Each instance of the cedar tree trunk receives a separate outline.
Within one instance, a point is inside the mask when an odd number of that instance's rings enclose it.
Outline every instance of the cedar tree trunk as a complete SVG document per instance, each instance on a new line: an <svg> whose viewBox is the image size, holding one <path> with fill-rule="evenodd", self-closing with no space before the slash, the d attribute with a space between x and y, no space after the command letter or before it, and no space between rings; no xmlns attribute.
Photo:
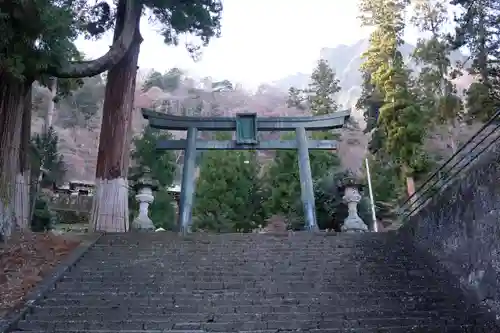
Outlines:
<svg viewBox="0 0 500 333"><path fill-rule="evenodd" d="M16 227L17 222L15 218L23 215L18 213L20 208L16 203L16 180L18 175L24 172L21 165L20 160L22 144L22 125L26 95L32 82L23 81L17 78L4 71L0 71L0 234L8 238L12 232Z"/></svg>
<svg viewBox="0 0 500 333"><path fill-rule="evenodd" d="M108 232L125 232L129 230L128 198L128 183L127 178L129 146L128 135L133 107L137 69L138 57L142 40L139 29L140 16L137 17L134 39L128 51L118 64L113 67L108 73L103 111L96 171L96 189L91 216L91 225L93 230ZM124 7L119 5L115 33L115 40L119 36L124 24Z"/></svg>
<svg viewBox="0 0 500 333"><path fill-rule="evenodd" d="M31 135L32 89L32 85L29 85L26 89L22 110L22 120L20 138L19 163L19 171L16 176L16 182L14 208L17 225L23 230L26 230L30 228L30 190L30 168L29 155Z"/></svg>

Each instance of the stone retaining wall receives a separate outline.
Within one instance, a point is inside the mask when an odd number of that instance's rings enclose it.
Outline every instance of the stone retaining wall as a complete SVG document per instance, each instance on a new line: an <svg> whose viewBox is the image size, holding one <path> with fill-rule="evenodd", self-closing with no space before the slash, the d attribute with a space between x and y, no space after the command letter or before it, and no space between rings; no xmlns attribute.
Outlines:
<svg viewBox="0 0 500 333"><path fill-rule="evenodd" d="M408 221L399 231L401 236L406 237L420 249L427 252L439 263L439 267L445 268L452 277L456 277L462 287L485 304L491 307L496 313L500 314L500 144L496 142L496 146L486 153L461 177L447 188Z"/></svg>

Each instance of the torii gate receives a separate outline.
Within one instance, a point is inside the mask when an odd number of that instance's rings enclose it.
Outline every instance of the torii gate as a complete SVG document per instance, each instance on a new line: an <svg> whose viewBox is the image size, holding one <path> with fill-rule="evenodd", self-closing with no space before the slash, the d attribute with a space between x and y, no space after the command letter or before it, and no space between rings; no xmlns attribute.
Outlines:
<svg viewBox="0 0 500 333"><path fill-rule="evenodd" d="M350 116L350 111L342 111L323 116L301 117L259 117L254 113L246 113L238 114L234 117L198 117L170 115L143 108L142 114L152 128L167 130L187 130L187 138L179 140L164 140L157 144L157 150L185 150L179 212L181 233L189 233L191 222L194 191L196 150L272 150L297 149L299 154L299 171L301 187L301 195L306 221L306 228L313 231L318 229L316 220L314 192L309 157L309 150L330 150L337 149L337 142L333 140L308 140L306 130L324 130L342 128L346 121ZM197 140L197 130L206 131L236 131L236 140L219 141L215 140ZM295 131L297 140L271 140L259 141L258 131Z"/></svg>

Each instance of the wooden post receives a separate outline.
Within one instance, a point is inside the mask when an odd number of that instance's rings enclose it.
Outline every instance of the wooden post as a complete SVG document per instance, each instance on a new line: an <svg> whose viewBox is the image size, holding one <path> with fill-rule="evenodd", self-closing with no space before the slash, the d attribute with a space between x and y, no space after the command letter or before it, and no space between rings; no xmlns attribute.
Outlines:
<svg viewBox="0 0 500 333"><path fill-rule="evenodd" d="M190 231L191 223L193 202L195 179L196 146L197 128L193 127L189 127L187 132L186 145L184 160L182 179L180 200L179 221L180 233L185 234Z"/></svg>
<svg viewBox="0 0 500 333"><path fill-rule="evenodd" d="M313 187L309 156L308 143L306 131L304 127L300 127L296 129L296 134L299 157L299 170L301 189L301 197L303 205L306 222L306 230L315 231L318 229L316 218L314 191Z"/></svg>

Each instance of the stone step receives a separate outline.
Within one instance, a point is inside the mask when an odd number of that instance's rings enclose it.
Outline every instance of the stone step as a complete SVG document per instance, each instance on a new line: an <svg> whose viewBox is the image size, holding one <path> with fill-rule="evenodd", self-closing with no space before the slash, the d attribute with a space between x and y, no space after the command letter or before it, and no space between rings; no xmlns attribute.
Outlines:
<svg viewBox="0 0 500 333"><path fill-rule="evenodd" d="M165 284L156 286L145 284L117 284L114 286L110 283L103 286L103 289L96 289L99 284L89 286L74 284L74 288L71 288L72 283L64 285L60 283L57 288L58 292L69 290L85 293L94 291L117 292L129 292L142 290L153 292L173 292L190 290L194 292L204 292L208 291L217 292L225 290L235 291L247 289L258 290L264 291L269 293L290 292L301 292L308 291L312 292L323 291L355 291L361 288L386 291L395 289L401 289L406 288L410 291L427 287L437 287L437 284L430 285L423 280L419 282L413 281L383 280L385 281L362 280L352 281L349 283L339 281L337 284L331 284L326 287L320 285L324 281L318 280L313 282L295 283L278 282L257 284L258 283L242 283L238 282L230 283L189 283L170 285ZM362 283L365 287L359 287ZM150 282L153 284L159 282Z"/></svg>
<svg viewBox="0 0 500 333"><path fill-rule="evenodd" d="M323 248L315 246L315 247L302 249L294 248L279 249L274 247L270 248L261 247L247 248L236 245L223 245L219 247L215 246L202 247L204 248L185 246L178 248L159 247L141 248L127 247L114 249L112 252L97 251L86 255L95 257L102 256L112 257L139 256L147 256L148 254L163 255L173 257L178 255L185 256L194 256L193 252L197 252L201 255L212 255L222 257L225 252L228 258L235 258L243 253L249 257L255 258L265 256L271 257L276 256L303 257L309 257L329 251L334 259L334 254L350 256L361 255L371 257L383 255L389 255L393 257L409 257L410 254L402 252L395 248L391 249L383 248L383 246L371 248L350 248L346 247L338 248L327 246ZM229 250L226 246L230 246ZM300 247L300 244L295 245Z"/></svg>
<svg viewBox="0 0 500 333"><path fill-rule="evenodd" d="M335 253L353 253L357 252L378 254L376 253L397 253L397 251L403 249L402 245L394 245L389 248L383 243L360 247L353 244L332 244L328 243L316 244L301 244L300 242L292 244L248 244L238 243L232 244L228 243L218 244L196 244L181 242L174 247L167 244L159 244L157 245L151 244L147 247L130 245L126 246L113 246L110 254L117 255L121 252L129 252L145 250L159 252L166 252L171 253L175 252L189 254L190 251L195 249L204 253L208 253L212 250L219 252L224 251L233 254L239 251L243 251L249 254L262 254L271 252L278 253L300 254L301 253L310 254L329 250ZM104 252L109 245L95 245L95 253L100 254Z"/></svg>
<svg viewBox="0 0 500 333"><path fill-rule="evenodd" d="M154 272L163 273L171 275L187 275L196 276L200 273L211 275L229 275L235 273L235 269L244 276L266 275L273 272L287 274L294 274L298 273L311 275L322 274L325 272L332 272L332 268L335 267L335 272L340 274L346 271L350 272L354 271L367 272L379 272L382 274L398 273L409 271L413 275L419 275L414 273L420 271L432 274L433 270L429 266L412 264L405 265L405 262L391 262L385 270L383 266L367 263L359 262L356 264L306 261L302 262L273 262L259 261L223 262L215 259L211 260L212 265L187 259L181 264L174 267L171 263L164 263L159 260L145 260L129 258L130 264L116 264L110 261L102 260L102 263L95 263L95 267L91 268L86 261L79 267L73 268L68 272L74 275L80 274L85 275L120 275L135 274L140 271L147 272ZM219 270L224 267L226 270Z"/></svg>
<svg viewBox="0 0 500 333"><path fill-rule="evenodd" d="M240 312L219 312L214 310L210 312L196 312L192 313L180 312L172 312L160 307L145 307L134 309L123 307L112 308L108 307L49 307L37 308L35 312L27 317L28 320L41 321L53 320L58 321L78 320L103 321L110 317L117 321L132 320L155 320L159 318L163 320L171 320L179 322L205 322L209 321L222 322L254 321L259 320L275 320L279 321L296 319L303 320L325 317L332 319L352 320L368 318L398 318L402 317L425 318L457 317L464 315L460 310L428 311L414 311L401 308L395 310L383 309L378 311L356 307L350 308L342 308L335 311L311 312L309 307L299 305L287 308L257 307L239 307ZM467 316L477 315L478 310L469 309ZM273 312L272 309L281 311L288 310L288 312ZM270 310L265 312L262 310Z"/></svg>
<svg viewBox="0 0 500 333"><path fill-rule="evenodd" d="M461 325L437 324L435 325L418 326L420 327L410 326L387 327L382 331L377 330L377 333L408 333L412 332L425 333L483 333L475 331L473 325ZM355 330L347 328L331 328L326 329L317 329L307 330L308 333L374 333L373 329L369 328L358 328ZM84 330L85 333L144 333L144 330ZM147 333L207 333L203 330L148 330ZM238 331L238 333L266 333L289 332L292 331L278 330L272 329L274 330L266 330ZM83 333L81 330L67 330L66 333ZM29 331L33 333L47 333L47 331ZM24 333L27 331L14 331L11 333Z"/></svg>
<svg viewBox="0 0 500 333"><path fill-rule="evenodd" d="M405 247L405 242L396 242L383 239L349 239L322 237L318 237L302 238L298 237L278 238L260 237L262 238L244 238L234 239L207 237L203 238L190 238L156 239L149 239L111 240L106 242L106 235L96 243L96 249L110 247L114 249L121 248L163 248L180 249L186 246L190 246L202 248L213 247L221 247L227 245L233 245L238 247L251 248L257 249L261 247L266 248L288 248L297 250L301 250L293 246L293 244L299 244L304 245L304 249L313 248L341 248L345 247L366 249L371 248L381 248L387 245L394 247ZM146 240L149 243L145 244Z"/></svg>
<svg viewBox="0 0 500 333"><path fill-rule="evenodd" d="M241 245L251 247L257 244L261 244L265 247L286 247L292 244L300 243L306 246L311 245L325 245L330 244L334 247L339 247L348 246L365 248L372 245L387 244L398 246L406 245L404 241L393 241L387 238L374 238L371 236L360 236L365 238L322 237L312 236L300 237L294 236L286 237L271 237L265 236L255 237L244 235L242 237L234 238L228 238L228 236L217 237L215 236L181 237L165 238L151 238L151 236L143 236L131 239L120 239L107 236L101 237L96 244L99 247L107 246L118 247L138 247L157 246L175 248L182 244L187 244L195 246L217 245L217 246L229 244ZM147 240L148 244L143 244Z"/></svg>
<svg viewBox="0 0 500 333"><path fill-rule="evenodd" d="M359 258L352 256L346 256L334 254L326 256L321 252L315 255L307 257L299 256L294 257L280 256L279 255L254 257L239 253L237 256L225 258L223 255L219 256L213 254L209 255L174 255L150 254L146 256L139 256L132 254L114 258L107 256L103 256L95 257L85 256L77 269L87 270L100 269L106 269L107 266L122 268L153 265L179 270L193 263L200 265L200 269L210 269L210 262L223 263L229 266L246 263L249 264L284 267L290 266L303 268L308 267L312 269L318 269L327 265L336 265L350 267L355 267L364 265L381 267L383 263L390 267L403 267L407 265L418 267L430 267L426 262L418 262L413 258L398 256L400 257L392 257L385 255L380 255L375 257L371 257L366 255L360 255Z"/></svg>
<svg viewBox="0 0 500 333"><path fill-rule="evenodd" d="M119 314L113 313L113 321L140 321L144 322L161 320L167 322L179 323L188 322L196 323L213 322L236 322L269 321L307 321L313 318L317 318L321 319L325 316L321 313L295 313L276 313L262 314L258 313L252 314L185 314L155 314L127 313ZM71 321L89 321L94 322L105 321L107 317L111 315L110 311L105 311L106 315L101 314L82 316L75 316L71 317L62 315L57 315L49 317L33 316L28 317L29 321L39 321L43 322L50 321L62 322ZM358 320L382 318L403 318L407 317L424 319L432 316L427 312L416 313L393 313L382 317L374 313L370 316L354 316L356 315L346 316L343 314L328 316L328 319L346 320L350 321ZM447 312L449 318L459 315L459 312ZM443 314L436 313L432 318L437 319L443 318Z"/></svg>
<svg viewBox="0 0 500 333"><path fill-rule="evenodd" d="M409 333L413 332L418 333L482 333L486 331L475 331L475 327L471 325L442 324L428 325L415 327L414 325L409 326L387 327L382 331L377 329L376 333ZM308 333L374 333L373 328L358 328L354 330L347 328L329 328L327 329L315 329L307 330ZM145 333L145 330L93 330L95 331L86 330L82 332L82 330L67 330L66 333ZM148 330L147 333L207 333L203 330ZM239 330L238 333L267 333L290 332L290 331L272 329L270 330L259 330L245 331ZM38 331L29 331L32 333L49 333L46 331L36 330ZM24 333L27 331L14 331L11 333Z"/></svg>
<svg viewBox="0 0 500 333"><path fill-rule="evenodd" d="M175 314L176 316L186 314L247 314L278 313L301 313L305 312L320 313L327 315L347 317L352 316L370 317L374 315L389 316L397 314L409 314L413 313L420 314L427 313L430 317L434 314L461 313L462 308L467 307L467 315L475 315L483 311L476 305L470 305L466 306L462 304L457 307L438 308L439 304L430 302L427 307L409 304L402 304L398 301L387 303L381 303L373 307L364 305L360 306L348 306L333 308L325 308L324 304L288 304L286 303L274 305L269 304L256 306L239 304L234 305L222 304L224 305L199 304L189 306L172 304L165 306L154 306L148 305L135 308L133 304L109 306L104 304L95 305L87 307L84 305L53 305L39 304L33 307L29 316L40 316L67 315L69 316L87 313L91 315L102 315L106 312L111 313L150 314L154 315L159 314Z"/></svg>
<svg viewBox="0 0 500 333"><path fill-rule="evenodd" d="M215 275L229 275L238 273L244 276L249 275L265 275L269 272L289 274L297 273L313 275L332 271L332 268L325 266L335 266L336 272L340 274L345 270L349 271L372 272L377 271L385 273L394 273L410 271L414 276L417 270L429 273L433 272L429 267L425 266L419 267L415 265L409 267L399 263L393 263L386 268L379 266L361 263L355 264L341 263L323 263L305 262L303 265L296 262L281 262L275 264L271 262L260 262L256 261L250 262L228 263L213 260L211 265L203 265L196 262L189 262L173 267L169 264L164 264L160 261L152 262L148 264L144 262L133 263L129 265L115 265L109 261L106 265L97 265L94 269L84 266L72 269L71 272L85 275L100 274L105 275L120 274L125 275L129 273L133 274L139 271L157 271L167 273L171 275L187 275L196 276L200 273ZM219 271L220 267L234 268L235 266L239 268L238 272L232 271ZM193 268L192 264L199 264Z"/></svg>
<svg viewBox="0 0 500 333"><path fill-rule="evenodd" d="M266 283L278 280L284 283L299 283L305 281L315 282L319 280L332 283L339 282L347 282L361 280L368 282L371 280L376 281L402 279L406 281L417 281L432 278L432 272L424 270L390 270L384 273L382 269L367 269L347 268L339 269L338 273L334 273L328 270L322 271L297 271L290 269L270 269L258 268L241 270L241 276L233 274L234 270L226 270L220 269L211 271L201 270L187 270L183 272L169 272L161 267L151 267L147 269L134 268L103 272L97 271L93 273L89 272L72 271L64 276L60 283L64 284L73 283L80 285L85 284L92 286L96 284L116 283L117 279L127 284L149 284L155 281L159 281L163 284L196 283L234 282L247 283L257 282Z"/></svg>
<svg viewBox="0 0 500 333"><path fill-rule="evenodd" d="M163 261L167 263L177 258L186 260L187 259L203 262L208 258L221 261L223 260L230 263L234 262L238 262L242 260L243 255L245 259L253 261L256 260L265 262L278 263L283 261L319 263L328 261L324 256L324 251L315 251L311 253L302 253L294 255L290 255L285 253L263 253L260 255L248 255L241 251L236 251L226 255L221 251L214 250L205 253L194 249L192 254L178 253L173 252L165 253L144 253L140 255L132 253L123 253L117 254L107 253L87 255L83 258L87 260L93 260L98 261L105 260L111 263L127 264L119 261L125 258L136 260L152 260L154 259ZM342 263L356 262L355 260L362 262L375 262L378 260L391 260L391 262L408 261L415 260L404 254L392 254L383 252L375 253L365 253L358 251L354 252L342 251L332 251L328 258L334 262L336 257Z"/></svg>
<svg viewBox="0 0 500 333"><path fill-rule="evenodd" d="M90 288L86 289L73 289L69 288L61 289L56 289L52 295L57 296L71 295L70 292L80 295L93 295L99 293L105 295L120 294L120 295L137 293L145 295L161 295L165 293L190 291L194 294L205 294L208 292L218 294L224 291L237 292L245 289L253 292L258 295L265 293L270 294L283 293L292 294L296 292L303 292L308 291L313 294L324 291L333 292L340 295L345 292L350 292L350 296L358 291L361 292L373 290L377 290L383 292L388 292L396 290L404 290L410 292L417 292L426 288L438 289L438 285L430 286L423 284L418 285L414 284L387 284L373 284L369 286L359 286L359 284L339 285L327 288L323 288L317 285L313 287L295 288L283 286L279 284L258 288L254 286L246 288L211 288L207 287L201 288L193 288L189 285L179 288L170 288L162 286L156 287L146 287L142 289L134 287L111 287L104 289L100 289L94 290Z"/></svg>
<svg viewBox="0 0 500 333"><path fill-rule="evenodd" d="M225 262L229 265L245 262L259 263L271 265L276 264L283 266L292 264L306 266L304 265L320 266L326 264L332 264L356 266L364 264L371 265L378 263L385 262L389 265L411 264L415 265L426 266L426 263L417 263L413 258L398 256L400 257L391 257L386 255L382 255L371 257L367 255L358 255L360 257L339 255L332 253L330 257L325 257L323 253L319 252L313 256L301 256L291 257L275 255L269 256L252 257L241 253L233 257L227 257L215 255L214 253L205 255L174 255L150 254L146 256L139 256L132 254L121 257L100 256L96 257L85 256L81 265L82 269L91 269L90 262L94 262L98 268L104 268L104 264L120 266L125 267L135 265L143 265L148 263L161 263L165 266L175 268L174 263L184 266L189 263L195 262L199 264L203 267L209 267L207 260L213 260L219 262ZM123 263L124 258L129 260Z"/></svg>
<svg viewBox="0 0 500 333"><path fill-rule="evenodd" d="M109 250L116 254L119 250L128 251L146 249L156 251L164 251L164 250L180 252L193 249L197 249L205 252L211 249L222 250L225 248L229 253L234 253L234 250L243 250L249 253L253 251L259 253L263 253L271 251L296 253L320 251L330 250L334 252L338 251L353 252L353 251L372 252L376 253L381 252L390 252L404 248L404 244L394 244L389 247L382 242L359 245L359 244L325 242L319 243L309 243L292 241L285 243L267 243L263 242L245 243L227 243L215 242L211 243L193 242L187 242L183 241L173 244L152 243L147 246L130 244L126 245L115 245L99 244L95 245L96 254L102 252L108 247L114 247ZM300 245L303 247L296 247Z"/></svg>
<svg viewBox="0 0 500 333"><path fill-rule="evenodd" d="M423 286L395 286L383 288L375 288L371 286L357 285L347 286L349 287L341 286L329 287L327 292L315 289L307 291L308 294L313 295L320 293L331 293L339 295L352 296L365 293L370 293L376 295L393 295L397 294L404 295L424 295L428 292L443 292L441 287L437 285L431 287L427 285ZM152 288L141 290L137 288L126 289L118 287L111 287L111 288L95 290L88 290L84 291L75 289L71 290L67 289L55 289L47 298L55 297L58 298L67 296L71 298L74 295L96 295L94 294L107 295L113 294L120 295L131 295L142 294L167 295L167 297L172 294L180 294L181 299L186 290L175 291L175 290L166 291L160 287L156 289ZM244 291L258 295L281 295L285 293L289 295L293 294L302 297L303 292L293 291L280 292L277 288L270 288L266 289L258 288L249 288ZM217 296L217 295L233 293L235 295L241 295L238 290L188 290L191 295L206 295L211 294Z"/></svg>
<svg viewBox="0 0 500 333"><path fill-rule="evenodd" d="M143 239L139 238L135 239L112 239L105 236L98 241L96 245L96 249L110 247L114 249L125 248L158 248L181 249L187 247L195 247L201 249L211 247L219 248L230 245L250 249L270 249L274 248L279 249L295 249L296 251L319 248L325 249L330 248L335 249L339 248L380 249L389 243L394 247L402 247L406 244L403 242L389 242L385 239L359 238L321 237L314 236L306 237L297 237L293 236L289 237L252 237L244 234L241 238L228 238L228 236L219 237L209 236L194 238L188 238L176 237L168 239L162 238L153 238ZM295 244L303 245L303 248L296 247Z"/></svg>
<svg viewBox="0 0 500 333"><path fill-rule="evenodd" d="M224 292L214 293L200 293L192 292L192 295L167 293L167 294L147 292L137 290L126 293L124 292L111 292L95 291L86 293L82 292L60 293L53 293L44 300L77 301L87 301L92 299L98 301L112 301L118 299L122 299L127 302L151 302L158 303L162 302L169 303L174 303L178 305L191 304L194 302L209 302L213 303L218 302L243 304L257 304L261 302L280 303L286 302L291 303L302 303L343 302L350 300L361 302L376 298L380 300L389 299L397 299L401 301L409 302L425 300L448 300L453 299L450 295L446 295L439 291L429 291L422 293L398 292L391 292L357 293L353 292L349 293L325 293L310 291L312 292L268 293L236 293L232 294Z"/></svg>
<svg viewBox="0 0 500 333"><path fill-rule="evenodd" d="M215 295L226 294L239 295L244 293L253 294L265 294L269 295L276 294L289 294L291 291L279 291L279 286L267 286L267 288L258 287L239 289L204 290L198 289L193 289L188 291L184 289L174 290L167 290L161 281L153 282L146 284L135 284L131 283L123 284L118 284L111 286L97 286L93 289L81 289L71 288L71 284L65 285L61 283L57 284L51 294L67 294L73 292L80 294L85 293L103 292L106 293L135 293L139 292L154 293L165 295L177 294L182 296L187 293L205 295L210 294ZM397 293L418 294L437 291L443 293L443 285L436 283L418 284L405 281L407 283L399 284L387 284L392 288L386 289L380 288L381 284L366 284L345 283L338 285L331 284L326 287L317 286L313 289L305 291L309 294L313 295L317 293L332 294L346 294L369 293L378 294L379 292L388 294ZM304 293L304 290L293 290L294 293ZM138 289L137 285L142 287Z"/></svg>
<svg viewBox="0 0 500 333"><path fill-rule="evenodd" d="M394 256L384 255L370 256L369 254L349 255L338 253L332 253L327 257L321 252L308 256L301 255L293 257L277 255L255 256L248 256L241 252L231 257L225 257L214 252L210 254L186 255L181 254L177 255L173 254L150 254L146 256L138 256L133 254L114 257L108 256L96 256L92 257L88 256L84 257L82 267L90 268L87 263L93 261L100 268L105 262L110 265L125 266L144 264L150 261L155 261L163 264L167 266L173 266L174 261L178 263L182 266L189 262L195 262L203 266L209 266L208 260L213 260L219 262L225 262L229 265L240 263L245 261L265 263L269 265L276 264L284 266L292 263L296 265L308 265L317 266L329 263L345 265L354 265L387 262L391 265L402 263L411 263L418 265L412 258L401 256ZM334 260L334 258L339 258L339 260ZM130 261L123 262L126 259Z"/></svg>
<svg viewBox="0 0 500 333"><path fill-rule="evenodd" d="M287 298L304 299L313 299L317 298L328 299L333 299L343 297L371 298L378 297L387 297L406 298L426 296L426 297L441 296L444 294L441 288L436 287L432 289L427 287L417 288L413 289L407 288L383 290L371 288L359 288L351 290L323 291L325 290L318 291L314 290L285 292L268 291L260 288L237 290L231 290L223 289L219 291L211 291L193 290L185 291L181 290L177 291L162 291L150 290L139 288L132 288L129 290L116 290L120 287L114 288L83 291L77 289L69 290L54 290L48 298L60 298L71 299L79 297L107 296L120 297L132 297L136 298L145 297L149 297L180 300L187 299L211 299L209 300L237 299Z"/></svg>
<svg viewBox="0 0 500 333"><path fill-rule="evenodd" d="M293 295L289 298L278 298L246 299L240 298L220 300L215 299L203 301L197 298L187 299L168 299L160 297L134 297L112 296L108 295L99 297L93 295L89 296L83 295L75 298L63 297L59 298L51 297L43 300L38 304L48 306L107 306L111 307L115 306L119 306L125 302L130 308L151 307L160 307L176 309L182 307L189 309L194 309L221 306L231 306L235 308L245 305L262 306L301 305L313 306L317 305L326 307L327 309L333 307L347 307L356 306L371 307L375 309L379 306L385 306L385 304L393 303L399 307L405 307L414 309L429 310L456 308L464 308L465 304L456 299L442 295L437 296L429 295L402 297L400 298L388 297L375 298L354 296L350 297L346 297L306 299L294 299Z"/></svg>
<svg viewBox="0 0 500 333"><path fill-rule="evenodd" d="M241 277L230 273L231 271L220 270L212 271L208 271L198 270L197 276L195 276L196 269L189 275L183 272L175 272L169 273L161 267L152 267L150 270L138 269L121 270L117 269L113 272L105 273L98 272L90 273L71 272L71 275L65 276L61 283L75 283L79 284L84 283L91 285L97 283L104 283L107 281L116 283L116 279L118 278L125 282L130 281L141 283L148 283L152 280L159 280L163 283L177 284L178 282L191 283L195 283L232 282L236 280L242 283L248 282L261 281L265 283L278 278L282 282L299 283L304 280L313 282L317 279L334 283L335 281L348 282L352 279L356 280L363 279L380 280L380 278L415 280L419 280L429 278L431 273L421 270L390 270L385 273L380 270L376 271L367 269L347 268L341 269L335 274L327 270L321 272L317 271L313 273L305 270L297 271L293 269L272 269L264 270L259 267L243 270ZM144 278L144 282L139 281L140 277ZM221 274L226 272L230 274Z"/></svg>
<svg viewBox="0 0 500 333"><path fill-rule="evenodd" d="M173 267L169 265L163 265L160 263L152 263L148 265L102 265L102 267L97 266L93 269L85 267L80 267L69 270L72 276L88 275L108 277L117 276L134 276L138 271L143 272L168 275L169 276L184 276L192 278L199 276L200 272L204 276L211 276L230 277L234 276L243 277L248 277L252 276L261 277L268 276L268 272L256 270L255 268L267 268L271 272L277 272L290 275L295 274L301 274L311 276L315 276L331 271L330 268L313 265L302 267L298 267L294 265L288 265L285 267L266 265L252 264L253 267L242 267L238 272L230 271L220 271L212 266L208 267L185 267L179 266ZM400 264L394 264L383 267L379 265L362 263L358 265L334 263L328 263L328 265L333 265L337 268L338 274L342 274L345 270L349 272L353 271L370 273L379 272L385 274L406 272L410 275L415 276L421 275L425 273L431 274L431 268L424 266L411 265L414 267L404 266Z"/></svg>
<svg viewBox="0 0 500 333"><path fill-rule="evenodd" d="M257 244L255 246L249 247L239 244L217 244L204 246L181 243L175 248L166 245L160 246L155 246L151 245L147 247L121 246L115 247L111 250L106 251L106 246L96 246L94 250L90 255L101 255L108 253L113 256L120 255L126 253L130 254L143 255L149 252L171 254L176 254L190 255L192 250L196 250L206 254L213 252L219 253L227 252L229 256L243 252L250 256L257 256L269 254L309 255L326 251L330 251L333 253L341 253L352 254L361 253L374 255L383 253L397 255L409 255L409 253L401 252L401 247L388 247L383 244L360 247L334 246L330 244L319 245L315 244L308 246L299 243L285 247L267 244L268 246ZM141 254L140 251L148 251ZM297 246L303 246L302 248Z"/></svg>
<svg viewBox="0 0 500 333"><path fill-rule="evenodd" d="M290 318L283 320L270 320L219 322L214 321L196 322L181 322L158 318L154 320L133 320L121 321L117 320L97 321L82 320L60 321L53 320L39 321L32 320L28 321L21 321L18 325L17 330L43 330L59 332L67 332L71 330L83 330L87 331L98 330L180 330L202 330L210 332L231 332L265 330L293 330L330 329L375 329L382 330L386 328L406 326L450 325L465 324L456 318L429 318L404 317L396 318L367 318L350 320L346 319L334 319L321 317L304 320Z"/></svg>
<svg viewBox="0 0 500 333"><path fill-rule="evenodd" d="M166 239L193 241L194 240L209 240L226 241L239 240L243 241L262 240L299 239L311 239L315 240L328 239L334 239L337 241L355 241L364 240L368 241L385 240L383 241L391 240L398 241L393 236L397 233L393 232L367 233L350 234L342 233L327 233L325 232L313 233L305 231L300 232L272 233L223 233L219 234L207 233L194 233L186 236L182 236L174 232L165 232L145 235L139 232L132 232L124 234L116 233L108 233L99 239L99 243L105 243L136 242L140 242L145 239L151 242L156 241L162 241Z"/></svg>

